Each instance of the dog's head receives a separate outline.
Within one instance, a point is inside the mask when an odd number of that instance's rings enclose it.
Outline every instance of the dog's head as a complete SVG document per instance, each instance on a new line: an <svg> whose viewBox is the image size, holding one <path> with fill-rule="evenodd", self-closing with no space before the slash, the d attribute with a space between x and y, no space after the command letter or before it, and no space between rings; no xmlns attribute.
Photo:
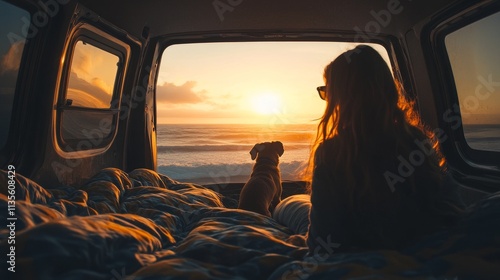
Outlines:
<svg viewBox="0 0 500 280"><path fill-rule="evenodd" d="M284 148L282 143L278 141L275 141L271 142L258 143L250 150L251 159L254 160L256 159L258 154L262 156L267 155L275 155L282 156L284 152Z"/></svg>

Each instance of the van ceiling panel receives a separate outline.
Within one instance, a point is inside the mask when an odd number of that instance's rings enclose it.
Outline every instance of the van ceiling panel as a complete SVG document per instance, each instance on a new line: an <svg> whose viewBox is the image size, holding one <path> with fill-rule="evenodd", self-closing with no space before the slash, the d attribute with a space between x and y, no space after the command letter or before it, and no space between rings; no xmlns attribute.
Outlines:
<svg viewBox="0 0 500 280"><path fill-rule="evenodd" d="M356 32L356 27L363 31L368 27L373 31L377 31L375 26L370 26L369 23L378 19L381 30L376 33L396 35L452 3L460 1L446 0L420 1L414 0L362 0L358 1L342 0L293 1L287 0L199 0L195 1L177 0L146 0L142 1L130 0L80 0L83 4L110 22L136 36L140 36L144 26L149 26L152 37L180 33L200 32L205 33L221 33L231 31L250 31L279 30L283 31L332 30ZM393 12L388 19L386 14Z"/></svg>

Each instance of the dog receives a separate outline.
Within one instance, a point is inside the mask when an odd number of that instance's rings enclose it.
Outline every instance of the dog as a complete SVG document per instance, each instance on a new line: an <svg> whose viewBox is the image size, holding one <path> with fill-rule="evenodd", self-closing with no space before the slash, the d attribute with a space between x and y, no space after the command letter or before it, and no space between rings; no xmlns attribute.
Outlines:
<svg viewBox="0 0 500 280"><path fill-rule="evenodd" d="M256 212L270 217L271 213L281 200L282 191L281 178L279 167L279 158L284 154L284 148L282 143L278 141L257 143L250 151L251 159L256 161L249 179L242 189L240 195L238 208Z"/></svg>

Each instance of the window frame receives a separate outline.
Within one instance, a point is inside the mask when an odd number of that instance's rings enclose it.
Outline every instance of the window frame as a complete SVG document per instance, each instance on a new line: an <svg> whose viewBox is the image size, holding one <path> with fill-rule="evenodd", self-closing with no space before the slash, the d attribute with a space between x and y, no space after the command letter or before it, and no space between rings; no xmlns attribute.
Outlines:
<svg viewBox="0 0 500 280"><path fill-rule="evenodd" d="M105 152L112 144L116 136L118 129L119 117L123 92L124 80L130 59L130 46L124 42L88 23L81 23L76 25L72 34L68 40L65 48L65 52L61 61L61 67L55 104L54 129L55 148L58 153L66 157L70 158L86 156L92 156ZM106 52L117 56L119 60L114 82L110 108L94 108L78 106L74 106L70 104L66 104L66 100L73 57L78 42L82 41ZM108 114L112 116L111 131L103 139L102 144L94 146L90 149L78 150L77 145L83 141L88 141L91 139L84 139L68 140L63 138L62 126L63 114L66 111L78 111L83 112Z"/></svg>
<svg viewBox="0 0 500 280"><path fill-rule="evenodd" d="M157 80L161 66L162 59L168 47L175 45L205 43L228 43L273 42L334 42L338 43L373 44L377 44L383 47L386 51L390 61L390 67L394 75L404 86L406 97L414 101L417 99L414 80L400 40L397 37L380 34L372 37L367 41L357 41L355 33L349 34L330 32L324 31L310 34L296 33L291 33L284 35L270 32L252 33L233 33L229 32L220 34L184 34L176 36L170 36L163 38L158 38L158 51L157 65L155 74L156 78L154 85L155 89L155 100L157 97L156 88L158 84ZM155 106L155 126L157 126L157 109ZM158 160L158 154L155 154L156 163ZM415 101L415 105L418 110L418 105ZM310 90L315 91L315 87Z"/></svg>
<svg viewBox="0 0 500 280"><path fill-rule="evenodd" d="M116 99L119 98L119 94L115 88L120 85L119 81L121 72L123 74L123 57L122 53L99 42L92 38L83 34L75 38L74 44L72 44L70 60L71 59L68 63L66 71L67 71L66 86L61 89L65 92L61 95L62 101L61 106L67 109L96 110L100 111L103 110L112 110L117 108ZM73 105L67 105L67 95L69 83L69 79L71 75L70 71L72 67L74 53L79 42L83 42L84 44L88 44L96 48L109 54L115 55L119 59L117 67L111 100L110 108L88 107Z"/></svg>
<svg viewBox="0 0 500 280"><path fill-rule="evenodd" d="M437 70L440 75L439 79L440 87L435 91L443 93L442 97L436 96L440 108L437 108L439 119L439 125L445 132L448 138L445 142L441 144L443 147L454 150L457 154L469 167L498 172L500 164L500 152L474 149L469 146L465 137L462 121L461 111L456 112L456 105L460 105L452 67L446 46L446 36L462 28L496 13L500 11L500 5L494 4L486 6L480 4L470 7L464 8L459 12L453 10L451 15L446 17L436 25L430 34L430 39L432 51L432 58L437 66ZM444 120L444 115L453 110L453 116L458 116L460 119L460 126L455 128Z"/></svg>

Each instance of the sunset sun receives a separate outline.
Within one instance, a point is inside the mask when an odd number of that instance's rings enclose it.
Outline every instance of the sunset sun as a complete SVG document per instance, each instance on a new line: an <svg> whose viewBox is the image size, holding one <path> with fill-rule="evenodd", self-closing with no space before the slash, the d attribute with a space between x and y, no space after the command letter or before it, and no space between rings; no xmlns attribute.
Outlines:
<svg viewBox="0 0 500 280"><path fill-rule="evenodd" d="M275 94L273 93L263 93L256 95L252 100L252 105L253 109L256 113L264 115L268 115L279 112L282 106L280 98Z"/></svg>

